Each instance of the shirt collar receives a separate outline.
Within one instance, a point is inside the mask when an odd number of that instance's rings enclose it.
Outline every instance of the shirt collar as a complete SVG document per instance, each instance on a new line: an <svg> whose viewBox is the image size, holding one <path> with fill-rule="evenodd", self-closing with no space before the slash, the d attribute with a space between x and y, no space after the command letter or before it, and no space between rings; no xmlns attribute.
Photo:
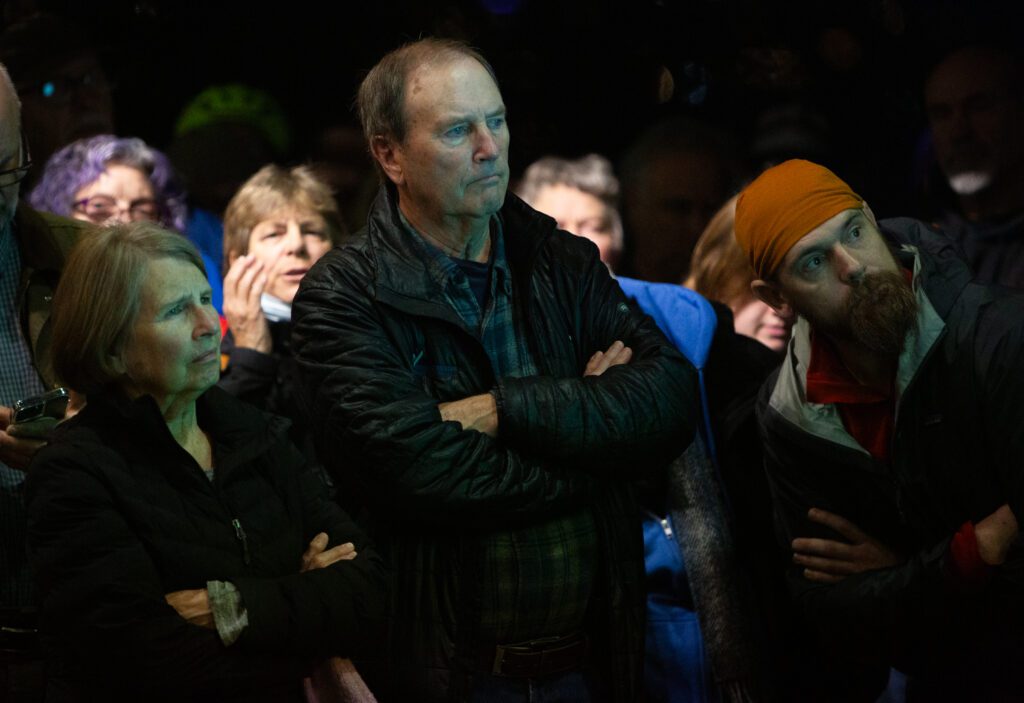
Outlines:
<svg viewBox="0 0 1024 703"><path fill-rule="evenodd" d="M454 259L419 233L406 218L399 208L398 213L402 225L407 232L411 234L420 251L432 277L445 289L453 278L457 281L462 279L464 275ZM496 273L493 279L503 292L510 293L511 281L505 249L502 217L496 212L489 222L491 240L490 265Z"/></svg>

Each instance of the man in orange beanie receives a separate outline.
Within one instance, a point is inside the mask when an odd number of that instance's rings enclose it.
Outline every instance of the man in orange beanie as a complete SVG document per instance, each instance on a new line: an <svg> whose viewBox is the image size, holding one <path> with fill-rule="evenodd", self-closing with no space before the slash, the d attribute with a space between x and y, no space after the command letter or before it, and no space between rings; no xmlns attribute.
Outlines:
<svg viewBox="0 0 1024 703"><path fill-rule="evenodd" d="M865 202L829 169L806 161L791 160L766 171L739 195L735 233L757 275L752 291L784 316L797 318L785 361L762 389L758 413L780 536L794 554L789 584L802 612L842 661L874 670L881 685L889 665L908 673L907 700L1014 700L1024 689L1024 566L1016 518L1024 506L1024 296L972 284L970 271L946 238L908 218L878 223ZM839 699L875 699L867 686L838 692Z"/></svg>

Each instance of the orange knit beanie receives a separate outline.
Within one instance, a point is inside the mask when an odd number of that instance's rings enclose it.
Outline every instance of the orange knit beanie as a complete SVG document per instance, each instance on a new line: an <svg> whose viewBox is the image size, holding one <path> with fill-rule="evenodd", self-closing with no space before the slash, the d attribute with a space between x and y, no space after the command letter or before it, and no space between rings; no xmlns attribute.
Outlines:
<svg viewBox="0 0 1024 703"><path fill-rule="evenodd" d="M844 210L864 207L864 202L848 185L828 169L808 161L793 159L765 171L742 191L738 198L735 221L736 240L747 255L758 278L766 279L774 273L792 246L809 232Z"/></svg>

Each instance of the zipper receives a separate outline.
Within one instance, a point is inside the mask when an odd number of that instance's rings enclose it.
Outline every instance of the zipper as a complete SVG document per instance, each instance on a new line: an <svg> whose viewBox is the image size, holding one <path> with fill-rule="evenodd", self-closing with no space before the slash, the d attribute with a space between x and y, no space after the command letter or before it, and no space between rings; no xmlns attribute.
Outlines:
<svg viewBox="0 0 1024 703"><path fill-rule="evenodd" d="M644 512L651 518L658 521L664 533L665 537L671 541L673 540L673 531L671 522L668 516L664 517L658 516L652 511L645 508Z"/></svg>
<svg viewBox="0 0 1024 703"><path fill-rule="evenodd" d="M250 565L251 561L246 534L239 520L236 517L231 523L234 528L236 537L241 544L243 552L243 559L246 566Z"/></svg>

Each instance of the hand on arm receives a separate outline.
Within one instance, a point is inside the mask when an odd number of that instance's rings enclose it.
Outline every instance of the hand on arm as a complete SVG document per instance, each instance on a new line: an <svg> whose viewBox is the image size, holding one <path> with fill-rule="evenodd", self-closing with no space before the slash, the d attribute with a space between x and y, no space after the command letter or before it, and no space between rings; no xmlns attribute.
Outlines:
<svg viewBox="0 0 1024 703"><path fill-rule="evenodd" d="M272 344L269 327L262 310L260 301L267 279L263 264L250 255L245 255L237 258L230 267L224 279L224 314L238 347L252 349L264 353L270 353Z"/></svg>
<svg viewBox="0 0 1024 703"><path fill-rule="evenodd" d="M628 364L632 357L632 350L621 341L617 340L604 352L598 351L591 357L586 366L583 375L584 377L591 376L600 376L608 369L614 366Z"/></svg>
<svg viewBox="0 0 1024 703"><path fill-rule="evenodd" d="M165 601L174 608L182 618L195 625L209 629L216 629L214 618L210 604L207 589L188 589L165 594Z"/></svg>
<svg viewBox="0 0 1024 703"><path fill-rule="evenodd" d="M354 544L350 541L327 550L329 538L326 533L320 532L311 541L306 551L302 556L301 560L300 573L327 567L338 561L355 559L357 555Z"/></svg>
<svg viewBox="0 0 1024 703"><path fill-rule="evenodd" d="M488 393L468 397L458 401L442 403L438 405L442 420L459 422L463 430L475 430L492 437L496 437L498 432L498 417L496 403L493 394ZM615 341L606 352L597 351L590 359L582 376L600 376L610 367L629 363L633 352L620 341Z"/></svg>
<svg viewBox="0 0 1024 703"><path fill-rule="evenodd" d="M815 582L831 584L837 583L849 575L894 566L904 561L899 555L865 533L852 523L839 515L813 507L808 513L808 518L812 521L830 528L844 537L846 541L812 538L797 538L792 541L793 561L804 567L804 577Z"/></svg>

